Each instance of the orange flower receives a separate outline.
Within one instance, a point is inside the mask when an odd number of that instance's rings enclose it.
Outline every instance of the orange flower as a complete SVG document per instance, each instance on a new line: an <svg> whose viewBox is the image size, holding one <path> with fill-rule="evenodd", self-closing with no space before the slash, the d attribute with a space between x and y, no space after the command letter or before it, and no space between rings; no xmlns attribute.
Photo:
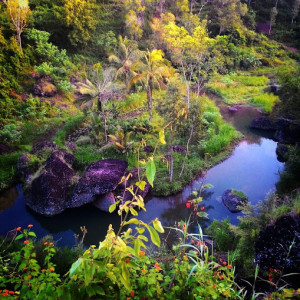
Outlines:
<svg viewBox="0 0 300 300"><path fill-rule="evenodd" d="M223 275L219 275L219 279L222 280L223 279Z"/></svg>
<svg viewBox="0 0 300 300"><path fill-rule="evenodd" d="M25 240L24 243L24 244L28 244L29 242L29 240Z"/></svg>
<svg viewBox="0 0 300 300"><path fill-rule="evenodd" d="M45 247L48 243L49 242L44 242Z"/></svg>
<svg viewBox="0 0 300 300"><path fill-rule="evenodd" d="M8 293L12 295L14 294L14 291L9 291Z"/></svg>
<svg viewBox="0 0 300 300"><path fill-rule="evenodd" d="M232 267L232 265L230 264L227 266L230 270Z"/></svg>
<svg viewBox="0 0 300 300"><path fill-rule="evenodd" d="M50 272L53 272L54 270L53 266L52 268L51 266L49 269Z"/></svg>
<svg viewBox="0 0 300 300"><path fill-rule="evenodd" d="M45 272L45 269L42 269L41 271L42 273Z"/></svg>
<svg viewBox="0 0 300 300"><path fill-rule="evenodd" d="M223 265L226 266L227 262L225 261L224 260Z"/></svg>
<svg viewBox="0 0 300 300"><path fill-rule="evenodd" d="M145 255L145 251L140 250L139 253L141 255Z"/></svg>
<svg viewBox="0 0 300 300"><path fill-rule="evenodd" d="M145 269L142 269L141 272L143 274L145 274L146 270L145 272Z"/></svg>
<svg viewBox="0 0 300 300"><path fill-rule="evenodd" d="M52 241L50 244L49 242L49 246L53 246L53 245Z"/></svg>
<svg viewBox="0 0 300 300"><path fill-rule="evenodd" d="M30 275L28 275L28 279L31 279L33 277Z"/></svg>
<svg viewBox="0 0 300 300"><path fill-rule="evenodd" d="M213 284L212 288L216 288L216 286L217 285Z"/></svg>
<svg viewBox="0 0 300 300"><path fill-rule="evenodd" d="M130 297L126 297L126 300L130 300Z"/></svg>
<svg viewBox="0 0 300 300"><path fill-rule="evenodd" d="M157 271L161 271L162 269L158 263L155 263L154 266L155 267Z"/></svg>
<svg viewBox="0 0 300 300"><path fill-rule="evenodd" d="M16 230L16 231L20 231L21 229L21 227L17 227Z"/></svg>
<svg viewBox="0 0 300 300"><path fill-rule="evenodd" d="M133 298L135 295L136 294L132 291L130 292L130 296Z"/></svg>
<svg viewBox="0 0 300 300"><path fill-rule="evenodd" d="M34 225L30 224L29 223L28 228L32 228L33 226Z"/></svg>

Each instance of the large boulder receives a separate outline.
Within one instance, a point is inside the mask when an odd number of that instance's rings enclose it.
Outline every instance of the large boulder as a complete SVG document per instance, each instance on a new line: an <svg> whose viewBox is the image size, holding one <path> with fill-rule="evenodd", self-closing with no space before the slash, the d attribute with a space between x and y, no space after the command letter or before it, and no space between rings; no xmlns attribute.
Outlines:
<svg viewBox="0 0 300 300"><path fill-rule="evenodd" d="M284 216L278 219L275 223L271 224L261 231L255 245L255 263L258 264L264 270L274 269L282 271L286 274L295 272L299 274L300 266L300 216L290 215L288 216Z"/></svg>
<svg viewBox="0 0 300 300"><path fill-rule="evenodd" d="M52 153L46 161L44 165L33 178L31 182L25 190L26 200L26 204L34 211L39 214L50 216L56 215L68 208L68 204L67 200L70 194L72 187L72 181L74 174L72 167L74 159L73 155L70 154L63 150L57 150Z"/></svg>
<svg viewBox="0 0 300 300"><path fill-rule="evenodd" d="M260 117L258 117L252 120L249 126L254 129L266 130L275 131L276 129L275 125L273 125L268 117L264 116Z"/></svg>
<svg viewBox="0 0 300 300"><path fill-rule="evenodd" d="M109 207L113 204L115 203L115 198L113 192L110 192L104 195L96 196L96 198L93 203L94 206L100 210L105 212L109 212Z"/></svg>
<svg viewBox="0 0 300 300"><path fill-rule="evenodd" d="M57 94L57 89L53 83L52 82L51 78L48 76L44 76L36 81L36 82L33 89L34 95L45 97L52 97Z"/></svg>
<svg viewBox="0 0 300 300"><path fill-rule="evenodd" d="M227 207L230 212L235 213L242 211L240 207L247 203L248 200L246 196L243 192L237 191L233 189L228 189L223 193L222 198L223 204Z"/></svg>
<svg viewBox="0 0 300 300"><path fill-rule="evenodd" d="M284 118L279 118L276 122L276 129L277 129L274 135L274 137L278 142L286 144L291 144L295 143L300 142L300 125L295 123L294 121Z"/></svg>
<svg viewBox="0 0 300 300"><path fill-rule="evenodd" d="M44 155L45 152L49 152L49 153L54 151L57 150L57 145L55 143L51 142L39 142L34 145L30 153L36 155L40 157Z"/></svg>
<svg viewBox="0 0 300 300"><path fill-rule="evenodd" d="M24 153L22 153L19 158L17 164L17 166L18 174L25 179L25 183L26 182L30 181L31 176L34 174L34 170L30 164L30 157L28 154Z"/></svg>
<svg viewBox="0 0 300 300"><path fill-rule="evenodd" d="M124 175L128 165L126 161L115 159L106 159L91 163L86 171L79 181L76 187L71 200L68 207L78 207L83 205L94 201L96 196L106 194L116 189L121 179Z"/></svg>

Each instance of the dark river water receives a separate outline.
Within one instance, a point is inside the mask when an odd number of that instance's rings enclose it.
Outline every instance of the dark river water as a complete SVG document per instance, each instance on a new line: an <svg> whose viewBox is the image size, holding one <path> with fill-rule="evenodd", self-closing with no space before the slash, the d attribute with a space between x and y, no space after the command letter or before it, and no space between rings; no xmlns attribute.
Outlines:
<svg viewBox="0 0 300 300"><path fill-rule="evenodd" d="M277 143L261 132L249 130L248 126L251 120L260 114L255 108L247 107L241 107L238 111L230 112L225 105L218 103L224 119L234 125L236 129L244 133L244 138L235 148L230 157L209 170L202 176L196 179L179 194L167 197L147 197L146 212L142 211L138 217L147 223L157 217L162 221L163 225L173 226L176 221L187 219L189 212L185 205L193 190L206 183L213 185L212 189L207 190L204 194L204 200L201 204L209 216L209 220L204 221L201 225L205 225L215 219L222 220L228 217L233 225L238 223L237 217L242 215L242 213L235 214L228 211L221 201L221 195L227 189L232 188L243 191L247 195L250 202L255 204L264 199L274 188L279 178L279 171L283 169L283 164L277 160L275 151ZM26 207L21 187L20 185L0 194L0 234L5 235L9 231L19 226L25 228L29 224L34 224L34 230L39 238L48 234L52 235L59 246L75 246L74 234L80 233L80 226L85 226L88 232L84 242L86 246L93 244L97 245L99 241L103 239L110 223L116 230L119 224L119 215L104 213L89 205L80 208L68 210L57 216L49 218L36 215Z"/></svg>

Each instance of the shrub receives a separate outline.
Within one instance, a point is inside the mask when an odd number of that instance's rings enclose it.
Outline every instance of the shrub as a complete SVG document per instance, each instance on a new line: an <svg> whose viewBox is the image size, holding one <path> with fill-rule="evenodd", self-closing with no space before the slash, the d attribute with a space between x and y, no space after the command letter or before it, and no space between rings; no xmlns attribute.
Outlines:
<svg viewBox="0 0 300 300"><path fill-rule="evenodd" d="M8 124L4 126L2 130L0 130L0 140L4 141L2 142L13 143L18 143L20 140L22 135L22 131L14 124Z"/></svg>

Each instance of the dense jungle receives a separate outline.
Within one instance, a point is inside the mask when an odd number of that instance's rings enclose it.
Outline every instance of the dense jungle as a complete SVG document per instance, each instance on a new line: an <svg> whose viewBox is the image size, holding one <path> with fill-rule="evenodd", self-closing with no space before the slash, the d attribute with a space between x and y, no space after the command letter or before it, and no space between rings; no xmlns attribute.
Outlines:
<svg viewBox="0 0 300 300"><path fill-rule="evenodd" d="M300 299L300 0L19 0L1 0L0 5L0 299L275 299Z"/></svg>

